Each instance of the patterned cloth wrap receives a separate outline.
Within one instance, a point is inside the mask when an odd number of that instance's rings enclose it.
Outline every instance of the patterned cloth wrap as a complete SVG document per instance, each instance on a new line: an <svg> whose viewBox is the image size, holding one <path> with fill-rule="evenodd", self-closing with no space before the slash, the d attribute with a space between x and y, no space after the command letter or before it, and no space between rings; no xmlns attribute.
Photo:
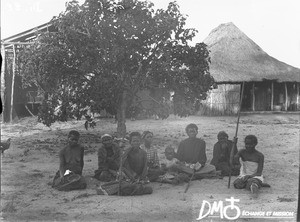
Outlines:
<svg viewBox="0 0 300 222"><path fill-rule="evenodd" d="M157 149L156 148L152 146L148 149L146 148L144 144L143 145L142 143L141 148L146 151L147 155L148 164L149 168L155 168L160 166L159 160L157 152Z"/></svg>
<svg viewBox="0 0 300 222"><path fill-rule="evenodd" d="M59 170L54 177L52 187L60 191L68 191L80 189L85 189L87 185L84 179L81 175L76 174L72 172L69 173L64 175L61 179L60 176Z"/></svg>
<svg viewBox="0 0 300 222"><path fill-rule="evenodd" d="M119 184L119 181L113 181L100 185L97 189L97 194L100 195L117 195L119 192L120 190L120 195L123 196L129 196L138 195L151 194L153 191L151 187L139 182L134 182L132 183L125 180L122 180Z"/></svg>

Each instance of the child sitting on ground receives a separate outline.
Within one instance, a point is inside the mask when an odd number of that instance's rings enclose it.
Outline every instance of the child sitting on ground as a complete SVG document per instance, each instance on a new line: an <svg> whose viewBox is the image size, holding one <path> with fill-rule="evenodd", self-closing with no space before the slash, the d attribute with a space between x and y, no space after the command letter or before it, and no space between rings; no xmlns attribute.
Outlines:
<svg viewBox="0 0 300 222"><path fill-rule="evenodd" d="M172 168L178 163L179 163L179 160L176 158L175 157L176 154L174 148L170 145L165 148L165 159L162 160L162 165L161 163L162 168L166 171L166 170L170 170Z"/></svg>
<svg viewBox="0 0 300 222"><path fill-rule="evenodd" d="M240 174L234 182L234 187L237 189L241 189L245 188L251 191L251 192L255 198L258 196L258 190L262 187L270 187L270 185L263 183L264 181L262 173L264 164L264 155L260 152L255 149L256 145L258 144L257 137L253 135L249 135L245 137L245 149L240 149L234 157L235 160L240 160L241 166L240 170Z"/></svg>
<svg viewBox="0 0 300 222"><path fill-rule="evenodd" d="M173 147L169 145L169 146L166 147L165 152L165 159L162 160L161 167L165 172L165 174L160 176L159 179L160 182L165 183L175 184L179 184L183 182L187 182L189 179L188 175L185 175L187 174L177 172L178 168L181 165L178 159L175 158L176 153ZM188 166L187 169L189 169Z"/></svg>
<svg viewBox="0 0 300 222"><path fill-rule="evenodd" d="M141 146L142 149L146 151L147 155L148 167L148 173L147 175L150 182L154 182L157 181L160 175L164 174L164 172L160 167L160 165L156 147L153 144L153 133L149 131L144 131L142 138L143 138L144 142Z"/></svg>

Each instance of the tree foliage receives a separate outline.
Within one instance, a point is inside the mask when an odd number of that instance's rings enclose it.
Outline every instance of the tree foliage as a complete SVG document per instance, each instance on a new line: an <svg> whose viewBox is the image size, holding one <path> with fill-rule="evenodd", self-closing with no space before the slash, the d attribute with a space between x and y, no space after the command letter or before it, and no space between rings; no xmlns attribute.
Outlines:
<svg viewBox="0 0 300 222"><path fill-rule="evenodd" d="M206 93L212 86L213 80L209 73L209 53L204 43L197 43L194 47L189 44L196 33L195 29L185 28L186 17L180 13L178 5L174 2L170 2L166 10L161 9L155 10L152 3L147 1L127 0L87 0L80 6L77 1L72 1L67 4L65 11L52 20L58 31L54 33L41 33L33 46L29 48L22 54L23 64L23 76L24 82L37 84L45 93L45 99L40 112L40 120L47 125L57 120L64 120L70 117L81 118L88 109L97 113L104 108L117 115L118 123L118 132L123 135L126 131L125 122L125 111L132 103L138 91L146 89L151 90L157 88L170 92L174 92L173 100L174 104L174 113L183 116L188 114L184 107L189 104L194 104L196 100L206 99ZM164 98L156 98L160 103Z"/></svg>

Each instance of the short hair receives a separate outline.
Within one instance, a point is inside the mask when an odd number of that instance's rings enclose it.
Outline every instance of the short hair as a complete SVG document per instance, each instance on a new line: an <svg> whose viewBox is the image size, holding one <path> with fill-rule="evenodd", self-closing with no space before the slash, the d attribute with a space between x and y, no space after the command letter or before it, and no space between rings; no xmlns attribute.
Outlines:
<svg viewBox="0 0 300 222"><path fill-rule="evenodd" d="M246 140L250 140L254 143L257 144L258 142L258 140L256 136L254 135L247 135L245 138L245 142Z"/></svg>
<svg viewBox="0 0 300 222"><path fill-rule="evenodd" d="M153 137L153 133L150 131L144 131L142 135L143 140L145 138L147 134L152 134Z"/></svg>
<svg viewBox="0 0 300 222"><path fill-rule="evenodd" d="M130 142L131 142L133 137L136 136L137 136L141 138L142 137L140 133L138 132L132 132L131 134L130 132L129 141Z"/></svg>
<svg viewBox="0 0 300 222"><path fill-rule="evenodd" d="M79 132L75 130L71 130L68 135L68 137L71 137L72 135L76 137L77 138L81 137L80 136Z"/></svg>
<svg viewBox="0 0 300 222"><path fill-rule="evenodd" d="M187 133L188 129L193 128L191 129L196 129L198 132L198 128L196 124L192 123L190 124L188 124L185 129L185 130Z"/></svg>
<svg viewBox="0 0 300 222"><path fill-rule="evenodd" d="M218 139L222 137L227 137L228 139L228 134L224 131L220 131L217 136Z"/></svg>

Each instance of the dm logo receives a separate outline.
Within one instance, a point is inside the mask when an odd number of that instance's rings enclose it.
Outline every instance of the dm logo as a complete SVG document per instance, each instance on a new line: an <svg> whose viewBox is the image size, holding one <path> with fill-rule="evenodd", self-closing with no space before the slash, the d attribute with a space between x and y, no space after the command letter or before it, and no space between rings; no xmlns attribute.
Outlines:
<svg viewBox="0 0 300 222"><path fill-rule="evenodd" d="M229 199L225 199L225 201L229 202L229 205L225 206L224 207L223 201L214 201L213 204L212 204L207 201L203 200L202 204L200 209L198 218L195 220L200 220L206 217L215 217L214 214L215 213L219 212L219 216L222 220L224 218L228 220L235 220L239 218L241 214L240 208L237 206L233 204L236 202L240 202L240 200L239 199L235 199L232 197ZM228 212L234 212L233 217L232 214L228 215Z"/></svg>

